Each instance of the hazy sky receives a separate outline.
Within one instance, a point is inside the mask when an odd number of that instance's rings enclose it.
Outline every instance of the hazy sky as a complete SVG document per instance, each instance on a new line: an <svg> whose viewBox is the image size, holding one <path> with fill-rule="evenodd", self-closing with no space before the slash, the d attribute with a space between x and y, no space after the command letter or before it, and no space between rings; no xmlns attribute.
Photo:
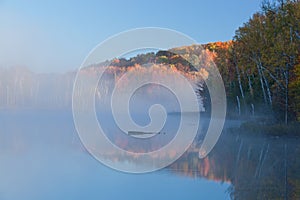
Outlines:
<svg viewBox="0 0 300 200"><path fill-rule="evenodd" d="M202 0L166 1L152 0L144 1L140 0L122 1L111 0L107 1L58 1L54 0L50 1L34 1L0 0L0 66L4 67L19 66L25 66L37 72L64 72L69 70L78 68L83 60L92 48L105 39L110 36L126 30L141 27L161 27L173 29L184 33L195 39L200 43L205 43L213 41L225 41L231 39L236 29L241 25L248 20L251 15L260 8L261 0L250 0L246 1L238 0Z"/></svg>

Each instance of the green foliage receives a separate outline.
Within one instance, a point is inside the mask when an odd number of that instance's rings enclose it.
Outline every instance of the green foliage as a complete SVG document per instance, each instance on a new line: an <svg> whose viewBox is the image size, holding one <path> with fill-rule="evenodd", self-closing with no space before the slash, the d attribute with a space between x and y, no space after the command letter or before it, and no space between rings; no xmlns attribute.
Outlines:
<svg viewBox="0 0 300 200"><path fill-rule="evenodd" d="M279 120L287 122L294 119L299 116L299 108L300 102L299 95L299 84L294 82L299 82L299 61L300 43L299 33L300 27L300 1L281 0L273 2L267 1L263 3L262 11L253 15L250 20L237 30L234 38L233 53L234 64L236 65L236 71L240 76L240 86L244 91L244 100L246 108L250 103L259 104L263 103L265 107L274 111L279 116Z"/></svg>
<svg viewBox="0 0 300 200"><path fill-rule="evenodd" d="M300 121L300 64L297 64L293 70L294 77L293 75L291 83L290 85L290 89L291 105L293 113L295 116L297 121ZM300 60L300 56L298 56L298 63L300 63L299 60Z"/></svg>
<svg viewBox="0 0 300 200"><path fill-rule="evenodd" d="M159 56L157 60L158 63L167 64L168 63L168 59L167 56Z"/></svg>

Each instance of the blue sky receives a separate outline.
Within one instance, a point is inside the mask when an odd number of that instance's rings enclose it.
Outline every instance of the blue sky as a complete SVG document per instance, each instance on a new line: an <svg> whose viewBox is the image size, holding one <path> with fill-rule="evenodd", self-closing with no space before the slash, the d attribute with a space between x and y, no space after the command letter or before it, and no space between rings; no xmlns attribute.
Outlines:
<svg viewBox="0 0 300 200"><path fill-rule="evenodd" d="M147 1L138 0L124 1L69 1L32 1L0 0L0 67L23 66L27 67L37 72L64 72L69 70L78 68L85 57L96 45L110 36L126 30L141 27L160 27L173 29L186 34L193 38L200 43L205 43L215 41L224 41L232 39L234 33L237 28L249 19L252 14L260 9L261 0L251 0L247 1L235 0L218 0L210 1L206 0L164 1L155 0Z"/></svg>

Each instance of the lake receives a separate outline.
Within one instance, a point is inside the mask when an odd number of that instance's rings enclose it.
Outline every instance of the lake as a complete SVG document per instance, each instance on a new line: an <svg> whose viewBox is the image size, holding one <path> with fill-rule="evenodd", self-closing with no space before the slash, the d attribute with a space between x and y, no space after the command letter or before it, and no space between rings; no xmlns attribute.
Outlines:
<svg viewBox="0 0 300 200"><path fill-rule="evenodd" d="M175 199L300 199L300 139L289 137L282 138L248 135L232 131L232 127L238 126L240 122L232 120L227 120L226 125L220 139L211 153L205 159L200 159L197 150L197 145L194 145L175 162L169 166L155 172L140 174L132 174L117 171L103 165L87 152L80 141L74 126L71 112L37 111L2 111L0 115L0 199L9 200L62 199L66 200L83 199ZM199 132L205 130L205 123L200 127ZM200 135L196 140L202 140ZM171 122L169 128L173 126Z"/></svg>

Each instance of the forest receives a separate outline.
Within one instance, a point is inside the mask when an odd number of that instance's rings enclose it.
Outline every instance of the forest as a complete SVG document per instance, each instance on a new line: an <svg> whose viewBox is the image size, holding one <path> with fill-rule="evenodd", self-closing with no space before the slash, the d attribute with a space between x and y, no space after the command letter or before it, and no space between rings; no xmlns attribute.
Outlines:
<svg viewBox="0 0 300 200"><path fill-rule="evenodd" d="M146 63L161 63L176 67L178 70L186 72L195 70L192 64L186 61L187 57L193 60L193 64L207 60L200 57L203 51L212 59L218 68L223 79L226 91L228 104L228 115L243 115L245 116L261 114L274 117L274 120L287 124L294 121L300 121L300 22L300 2L296 0L277 0L275 1L264 1L259 12L255 13L249 20L236 30L235 34L232 40L224 42L215 42L202 45L195 45L175 48L183 57L177 55L169 51L159 51L155 53L141 54L128 60L124 59L120 59L110 64L114 66L132 66L136 64L142 65ZM209 95L204 86L199 84L199 93L202 97L207 111L209 111Z"/></svg>
<svg viewBox="0 0 300 200"><path fill-rule="evenodd" d="M280 0L273 2L267 1L263 2L261 11L254 14L247 23L246 23L237 30L231 46L226 50L218 48L217 52L220 52L218 57L217 64L221 70L224 81L226 85L228 97L232 103L235 99L240 102L239 112L246 113L250 111L254 113L255 109L259 109L270 112L277 120L287 124L291 121L300 120L300 61L300 35L299 31L300 13L300 1ZM235 77L230 76L230 71L234 71Z"/></svg>
<svg viewBox="0 0 300 200"><path fill-rule="evenodd" d="M227 105L228 116L252 116L263 115L270 118L277 123L289 124L291 122L300 121L300 22L300 2L296 0L277 0L275 1L264 1L261 6L261 10L253 15L249 20L236 30L232 40L224 42L215 42L202 45L195 45L184 47L175 48L174 52L179 50L182 57L168 51L160 51L156 53L151 53L139 55L129 60L123 59L114 64L117 66L129 66L135 64L143 64L151 62L167 64L174 66L181 71L194 71L193 65L187 62L186 57L194 63L207 62L207 58L200 57L206 55L213 60L218 68L223 79L226 91L228 106ZM199 88L197 91L202 98L206 112L210 110L210 101L208 92L204 84L199 84Z"/></svg>
<svg viewBox="0 0 300 200"><path fill-rule="evenodd" d="M223 43L211 43L204 46L211 51L216 53L215 61L221 73L225 86L227 95L229 112L236 110L241 115L253 115L257 112L268 114L274 116L275 120L287 124L290 122L300 120L300 43L300 1L279 0L275 1L264 1L259 12L255 13L249 20L236 30L235 35L232 41Z"/></svg>
<svg viewBox="0 0 300 200"><path fill-rule="evenodd" d="M261 10L257 12L235 31L234 37L228 41L207 43L209 44L187 46L156 52L142 53L130 58L120 57L85 68L92 74L96 74L99 67L109 65L106 75L112 79L99 88L99 94L103 96L108 92L123 74L130 70L136 70L154 67L162 69L162 73L170 69L179 71L190 80L195 81L199 75L202 76L196 89L207 113L210 111L210 102L209 93L203 81L208 74L208 68L211 61L216 65L223 79L227 97L227 116L236 118L247 117L257 118L261 116L271 120L275 124L293 124L300 121L300 11L300 2L296 0L275 0L271 1L264 1L261 6ZM46 107L50 105L70 108L72 87L76 72L74 71L59 75L36 74L24 69L15 68L11 69L1 69L0 92L0 108L29 107L35 106ZM202 66L198 72L194 66L194 64Z"/></svg>

